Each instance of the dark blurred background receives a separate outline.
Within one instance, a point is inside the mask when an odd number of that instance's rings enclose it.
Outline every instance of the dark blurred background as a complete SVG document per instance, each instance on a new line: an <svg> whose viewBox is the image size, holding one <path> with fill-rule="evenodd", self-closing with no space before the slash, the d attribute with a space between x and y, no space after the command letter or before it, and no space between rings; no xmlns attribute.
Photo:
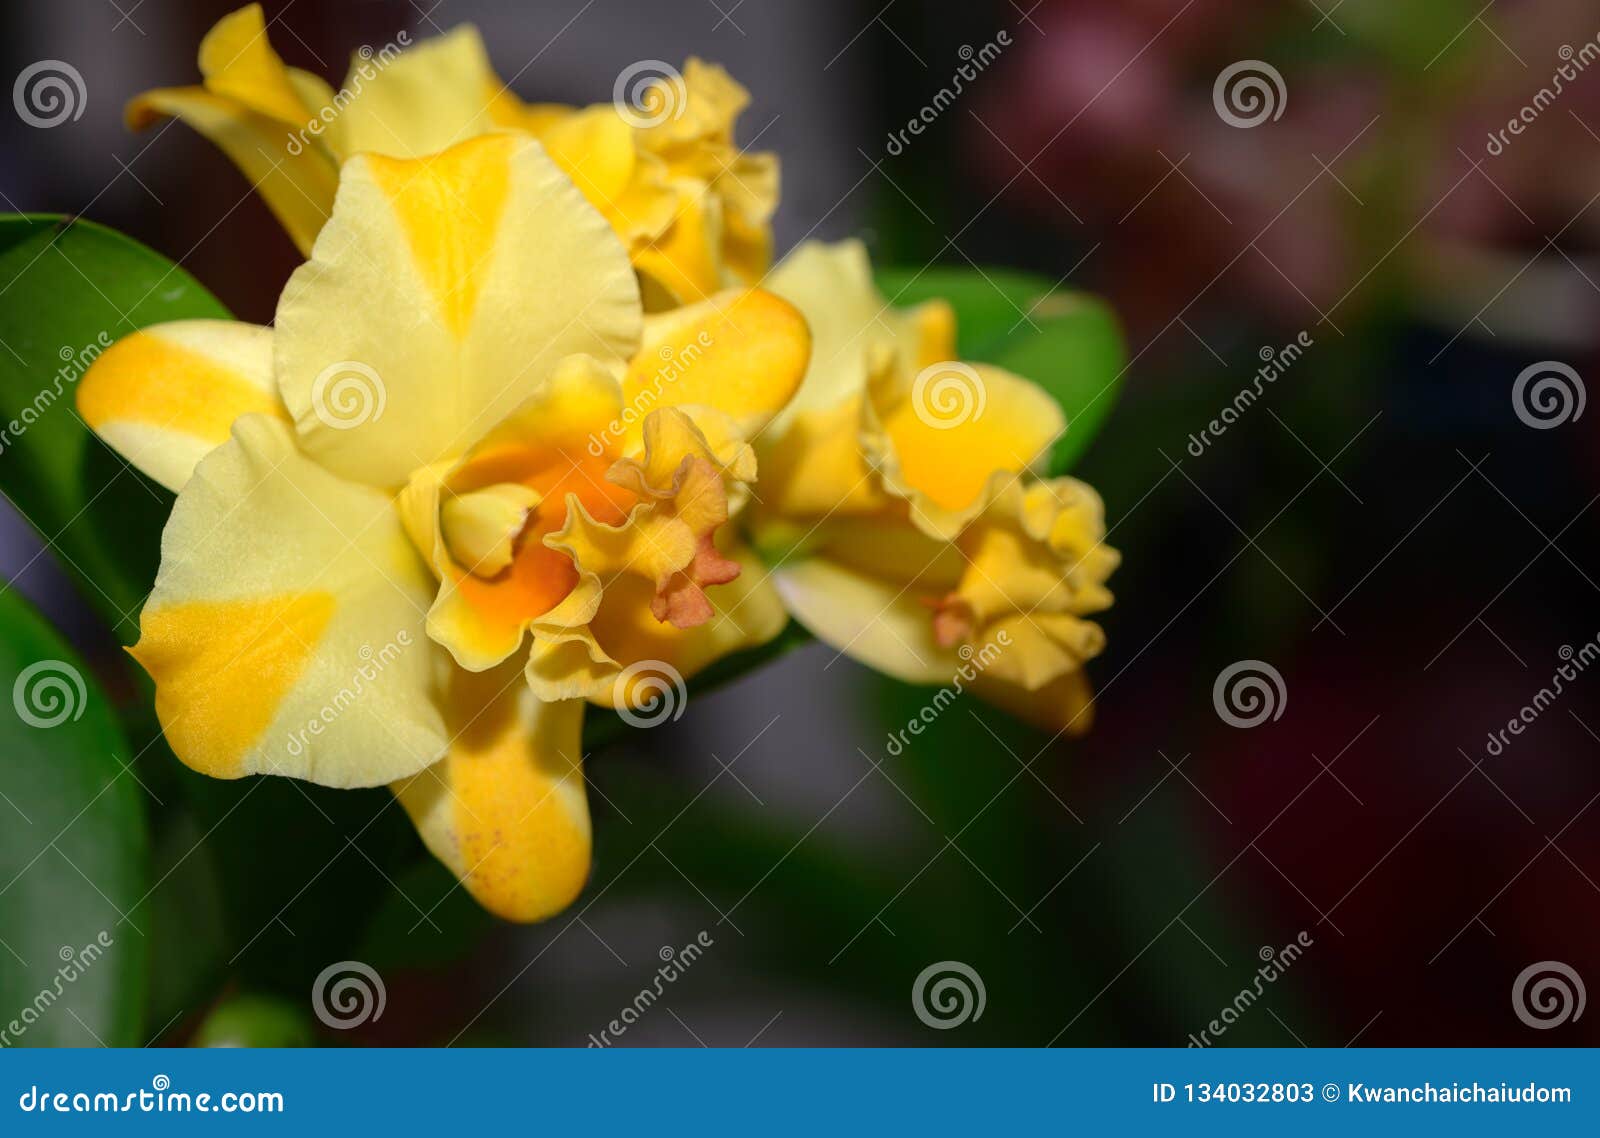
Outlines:
<svg viewBox="0 0 1600 1138"><path fill-rule="evenodd" d="M589 758L597 847L594 879L574 910L532 930L490 926L441 887L429 863L394 881L357 855L416 842L378 791L253 830L246 810L205 836L199 858L248 865L251 878L186 871L161 886L188 939L216 946L148 1020L182 1043L222 997L301 992L323 963L351 955L378 963L389 984L385 1018L352 1035L361 1042L584 1044L653 980L660 949L706 935L714 946L622 1040L625 1045L936 1044L1183 1045L1250 987L1269 949L1309 941L1302 957L1226 1029L1224 1045L1600 1044L1600 1013L1539 1031L1518 1014L1512 988L1526 967L1554 962L1600 985L1600 675L1582 675L1497 752L1486 743L1600 630L1600 413L1574 414L1600 335L1600 74L1577 73L1600 32L1600 11L1580 0L968 0L958 3L726 0L268 2L272 42L287 60L338 82L351 49L473 22L524 99L603 102L627 63L698 55L725 64L754 94L739 137L783 158L779 244L863 234L881 265L1010 266L1109 296L1126 322L1132 359L1120 404L1077 472L1104 492L1120 569L1093 733L1051 745L998 713L963 701L903 755L888 754L886 732L925 702L816 644L700 700L677 726L637 733ZM193 82L197 41L229 2L60 0L5 9L0 49L7 81L36 59L71 60L88 81L87 114L69 129L39 130L0 115L0 201L7 210L76 212L129 233L182 264L244 319L265 321L297 255L227 160L183 126L128 135L120 106L143 88ZM4 571L110 670L122 666L24 522L5 521ZM927 965L954 959L981 976L988 999L981 1019L938 1033L913 1014L910 988ZM1282 674L1281 716L1247 730L1224 723L1212 701L1218 673L1251 659ZM1284 81L1257 125L1233 125L1214 101L1217 77L1241 60L1268 63ZM1219 439L1191 446L1274 350L1297 339L1312 346ZM1002 30L1011 42L922 135L895 149L888 140ZM1555 361L1579 376L1553 426L1513 399L1519 374ZM192 820L157 836L158 856L175 862L210 825ZM1494 151L1489 138L1526 107L1535 121ZM1564 62L1577 77L1545 100Z"/></svg>

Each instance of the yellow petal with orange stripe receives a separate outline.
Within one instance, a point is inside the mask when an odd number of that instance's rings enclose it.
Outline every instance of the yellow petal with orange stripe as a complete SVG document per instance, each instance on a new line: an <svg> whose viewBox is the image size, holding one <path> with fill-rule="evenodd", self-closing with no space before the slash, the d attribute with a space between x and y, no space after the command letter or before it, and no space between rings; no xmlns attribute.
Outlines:
<svg viewBox="0 0 1600 1138"><path fill-rule="evenodd" d="M272 372L272 330L228 321L195 320L156 325L122 337L95 361L80 383L76 395L78 410L89 427L135 467L173 491L180 491L198 461L227 439L235 419L247 413L265 413L289 422L277 395Z"/></svg>
<svg viewBox="0 0 1600 1138"><path fill-rule="evenodd" d="M584 352L619 368L637 346L641 316L637 288L625 251L608 226L534 141L524 136L497 133L412 161L362 154L345 165L333 216L309 261L293 274L278 305L275 365L281 390L307 453L341 476L395 489L417 468L459 454L539 388L562 357ZM356 422L331 412L327 404L336 374L360 373L370 389L369 409Z"/></svg>
<svg viewBox="0 0 1600 1138"><path fill-rule="evenodd" d="M289 427L267 416L247 415L235 423L233 437L201 462L179 496L162 539L162 560L154 589L141 615L141 641L130 651L156 681L156 713L175 752L188 766L214 777L234 778L257 773L282 774L336 787L381 785L417 773L443 755L448 737L434 697L440 655L422 627L433 581L404 534L388 495L339 479L298 453Z"/></svg>
<svg viewBox="0 0 1600 1138"><path fill-rule="evenodd" d="M454 671L446 702L452 739L446 758L393 788L430 851L454 873L481 906L508 920L530 922L547 918L569 905L582 890L590 868L591 832L581 760L581 729L584 706L580 701L547 703L536 700L523 680L519 661L482 673Z"/></svg>

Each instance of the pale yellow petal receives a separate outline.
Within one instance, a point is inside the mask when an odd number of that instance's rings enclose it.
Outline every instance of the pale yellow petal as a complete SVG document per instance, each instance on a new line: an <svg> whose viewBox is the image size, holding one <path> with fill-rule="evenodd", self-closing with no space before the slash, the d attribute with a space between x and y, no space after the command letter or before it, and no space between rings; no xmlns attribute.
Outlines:
<svg viewBox="0 0 1600 1138"><path fill-rule="evenodd" d="M490 96L499 87L476 27L463 24L440 36L424 40L387 61L354 57L344 87L349 99L328 130L330 143L342 158L365 152L401 158L416 158L442 151L495 128L489 112Z"/></svg>
<svg viewBox="0 0 1600 1138"><path fill-rule="evenodd" d="M960 661L955 652L936 643L931 613L915 592L901 584L851 569L821 556L787 562L773 571L773 580L789 612L818 639L865 665L906 682L938 685L950 679Z"/></svg>
<svg viewBox="0 0 1600 1138"><path fill-rule="evenodd" d="M339 474L395 489L417 468L461 452L541 386L561 358L580 352L620 366L637 348L640 314L637 287L623 248L611 230L534 142L526 137L496 133L417 161L362 155L346 164L334 213L310 260L291 277L277 312L276 371L306 452ZM331 400L346 380L360 397L340 407Z"/></svg>
<svg viewBox="0 0 1600 1138"><path fill-rule="evenodd" d="M289 422L278 398L272 372L272 330L230 321L196 320L155 325L122 337L97 359L80 382L76 394L77 408L88 426L137 468L174 492L181 489L200 459L228 439L233 422L243 414L264 413Z"/></svg>
<svg viewBox="0 0 1600 1138"><path fill-rule="evenodd" d="M156 712L172 749L189 767L218 778L277 773L336 787L380 785L418 772L443 755L447 737L436 702L435 679L441 659L422 628L433 580L407 540L388 495L337 478L298 453L289 427L267 416L249 415L234 424L234 437L202 461L180 494L164 533L158 579L141 615L141 640L131 651L156 683Z"/></svg>
<svg viewBox="0 0 1600 1138"><path fill-rule="evenodd" d="M536 490L518 483L498 483L482 489L450 496L440 507L440 525L446 546L468 571L487 576L497 573L512 563L513 541L523 530L530 511L540 503L541 497Z"/></svg>
<svg viewBox="0 0 1600 1138"><path fill-rule="evenodd" d="M910 367L919 359L927 314L948 310L940 304L905 310L894 307L877 291L865 247L856 239L833 244L809 241L794 249L768 277L764 286L797 306L812 330L812 351L809 367L799 392L775 423L772 434L779 437L794 418L811 410L827 410L865 392L869 362L877 350L892 351L901 367Z"/></svg>

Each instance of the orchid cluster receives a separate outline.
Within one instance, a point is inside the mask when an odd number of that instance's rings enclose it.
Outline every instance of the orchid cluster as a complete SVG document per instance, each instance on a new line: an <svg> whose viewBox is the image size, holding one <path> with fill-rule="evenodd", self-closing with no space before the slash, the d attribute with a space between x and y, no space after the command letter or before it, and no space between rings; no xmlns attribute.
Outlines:
<svg viewBox="0 0 1600 1138"><path fill-rule="evenodd" d="M695 60L649 86L640 106L524 104L494 73L479 35L468 26L402 50L339 90L280 61L255 4L225 17L200 44L200 85L147 92L128 107L133 127L175 116L216 143L251 181L306 258L283 288L271 327L201 319L150 326L120 339L96 360L76 392L82 419L129 463L177 494L133 655L154 680L156 714L176 756L207 776L283 775L333 787L391 787L428 847L486 909L513 921L543 920L573 902L589 875L591 835L580 752L587 705L629 712L660 696L651 671L688 679L717 661L776 639L792 619L838 651L910 683L943 684L981 650L977 694L1055 734L1086 729L1093 702L1084 664L1100 652L1117 553L1106 545L1103 503L1087 483L1049 473L1049 453L1069 424L1046 389L1001 367L958 360L956 311L941 299L898 309L879 291L863 245L806 243L772 266L779 163L734 141L748 93L721 68Z"/></svg>

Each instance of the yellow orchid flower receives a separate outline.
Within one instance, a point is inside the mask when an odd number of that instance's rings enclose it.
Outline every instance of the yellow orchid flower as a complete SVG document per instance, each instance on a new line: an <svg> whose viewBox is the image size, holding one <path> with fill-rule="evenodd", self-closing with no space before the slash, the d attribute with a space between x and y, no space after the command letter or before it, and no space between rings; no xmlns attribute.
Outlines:
<svg viewBox="0 0 1600 1138"><path fill-rule="evenodd" d="M946 684L953 680L1051 732L1088 730L1093 695L1082 665L1104 649L1104 632L1087 617L1111 606L1105 583L1120 559L1106 544L1102 501L1091 487L1073 478L1042 478L1036 473L1066 425L1057 402L1032 382L998 368L955 361L955 316L940 300L906 310L895 309L877 292L865 249L854 241L835 245L805 243L772 272L766 286L796 305L812 326L813 355L800 391L757 441L762 471L759 506L746 515L790 612L818 638L872 667L911 683Z"/></svg>
<svg viewBox="0 0 1600 1138"><path fill-rule="evenodd" d="M469 24L413 45L405 36L375 53L365 48L354 57L343 87L336 92L314 74L286 66L271 47L260 5L250 4L221 19L204 38L198 51L202 85L151 90L133 99L126 108L129 125L141 130L163 116L177 116L219 146L252 182L304 255L309 252L333 205L339 165L357 152L416 158L490 131L514 128L532 133L621 237L646 285L645 301L651 310L707 298L727 286L758 283L772 259L770 222L778 199L778 165L773 154L742 152L733 141L735 121L748 102L748 93L720 68L691 58L681 73L651 74L622 101L583 108L523 103L495 75L478 31Z"/></svg>
<svg viewBox="0 0 1600 1138"><path fill-rule="evenodd" d="M755 472L749 441L793 395L806 367L810 340L793 306L759 290L729 292L661 317L645 317L625 250L613 232L533 139L510 132L483 135L422 159L360 155L344 165L331 218L281 296L272 329L208 320L153 326L115 342L81 380L76 401L87 424L132 463L179 494L163 536L161 565L131 652L155 680L157 713L172 748L189 767L219 778L276 773L336 787L391 785L428 846L488 909L513 920L537 920L569 904L588 875L590 836L579 749L583 699L629 709L659 694L630 688L643 666L689 675L720 655L776 636L787 617L748 553L723 535ZM712 623L724 595L739 611Z"/></svg>

